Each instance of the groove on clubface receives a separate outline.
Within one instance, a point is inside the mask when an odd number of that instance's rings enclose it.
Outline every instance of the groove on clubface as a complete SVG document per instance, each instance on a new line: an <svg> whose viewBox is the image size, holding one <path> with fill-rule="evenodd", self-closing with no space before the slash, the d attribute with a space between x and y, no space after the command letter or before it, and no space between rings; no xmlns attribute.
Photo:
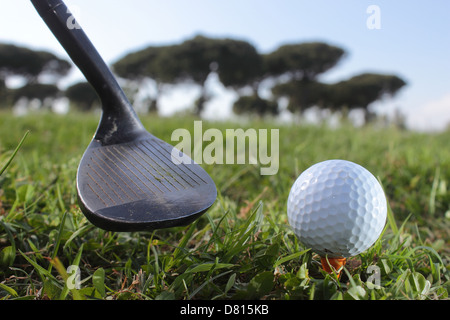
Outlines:
<svg viewBox="0 0 450 320"><path fill-rule="evenodd" d="M185 164L171 158L172 147L161 143L155 139L150 139L116 145L106 146L91 149L87 166L86 174L88 178L86 184L93 194L98 198L105 208L145 199L167 193L181 191L185 189L195 188L208 183L203 178L190 168L190 164Z"/></svg>

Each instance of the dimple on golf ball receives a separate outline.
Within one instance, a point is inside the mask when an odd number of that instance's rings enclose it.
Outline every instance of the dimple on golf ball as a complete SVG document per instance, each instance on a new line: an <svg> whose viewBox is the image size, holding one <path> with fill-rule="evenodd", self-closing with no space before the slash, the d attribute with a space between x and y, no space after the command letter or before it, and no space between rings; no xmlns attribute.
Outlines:
<svg viewBox="0 0 450 320"><path fill-rule="evenodd" d="M310 167L299 176L291 188L287 204L287 210L288 220L294 232L303 244L322 256L327 256L331 258L353 256L365 251L378 239L385 225L387 214L387 201L383 190L377 179L366 169L359 165L345 160L328 160L316 164Z"/></svg>

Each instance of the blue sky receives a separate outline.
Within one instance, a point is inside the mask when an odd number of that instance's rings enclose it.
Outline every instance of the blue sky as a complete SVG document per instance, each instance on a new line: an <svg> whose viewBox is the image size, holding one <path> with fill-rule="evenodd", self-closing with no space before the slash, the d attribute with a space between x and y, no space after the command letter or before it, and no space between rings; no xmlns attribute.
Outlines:
<svg viewBox="0 0 450 320"><path fill-rule="evenodd" d="M66 4L70 7L85 31L106 61L112 63L128 52L150 45L177 43L198 34L214 37L230 37L250 41L261 53L270 52L282 44L312 41L322 41L342 47L348 54L339 65L324 75L323 81L338 81L366 71L397 74L408 82L408 86L403 89L395 99L377 103L374 107L381 112L391 114L396 107L407 115L408 125L417 129L444 128L450 121L450 1L446 0L389 0L318 0L314 1L292 0L229 0L225 1L211 0L131 0L127 1L109 0L66 0ZM29 1L14 1L0 0L0 41L50 51L67 59L66 54L40 19ZM380 29L368 29L366 23L371 14L366 12L369 5L376 5L380 10ZM78 79L82 76L74 69L72 79ZM220 104L216 103L216 108L220 108Z"/></svg>

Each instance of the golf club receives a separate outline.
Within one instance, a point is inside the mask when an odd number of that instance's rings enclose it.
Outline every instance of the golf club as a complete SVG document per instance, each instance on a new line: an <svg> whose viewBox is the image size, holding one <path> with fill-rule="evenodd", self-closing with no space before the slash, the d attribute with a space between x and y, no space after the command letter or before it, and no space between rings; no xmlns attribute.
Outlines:
<svg viewBox="0 0 450 320"><path fill-rule="evenodd" d="M80 208L89 221L103 229L113 231L144 231L186 225L192 222L209 209L216 199L217 193L214 182L202 168L172 146L147 132L114 76L84 32L61 0L31 0L38 13L98 94L102 104L102 115L94 137L87 148L79 164L76 183Z"/></svg>

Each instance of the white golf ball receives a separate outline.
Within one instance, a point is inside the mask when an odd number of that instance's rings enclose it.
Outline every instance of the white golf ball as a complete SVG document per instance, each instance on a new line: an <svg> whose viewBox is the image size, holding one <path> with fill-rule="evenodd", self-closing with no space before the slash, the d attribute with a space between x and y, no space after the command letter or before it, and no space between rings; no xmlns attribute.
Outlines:
<svg viewBox="0 0 450 320"><path fill-rule="evenodd" d="M331 258L353 256L365 251L378 239L385 225L387 214L387 201L383 190L377 179L367 170L361 166L352 162L343 160L328 160L316 164L310 167L299 176L293 185L288 198L287 207L288 220L294 232L303 244L322 256L327 255Z"/></svg>

